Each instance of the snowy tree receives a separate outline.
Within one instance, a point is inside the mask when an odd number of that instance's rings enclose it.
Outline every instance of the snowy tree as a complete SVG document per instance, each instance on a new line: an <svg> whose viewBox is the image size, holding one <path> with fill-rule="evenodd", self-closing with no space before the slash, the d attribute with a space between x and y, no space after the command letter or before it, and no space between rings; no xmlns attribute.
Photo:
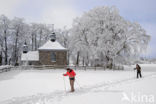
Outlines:
<svg viewBox="0 0 156 104"><path fill-rule="evenodd" d="M1 56L0 61L1 64L2 62L2 57L3 55L1 54L4 54L4 58L5 66L8 62L8 41L9 33L10 25L10 21L6 16L2 15L0 17L0 49L1 47L0 54L0 58Z"/></svg>
<svg viewBox="0 0 156 104"><path fill-rule="evenodd" d="M62 45L66 48L70 47L69 46L70 39L69 41L70 37L69 30L65 28L63 29L59 29L55 30L55 32L57 36L58 41L61 43L62 43Z"/></svg>
<svg viewBox="0 0 156 104"><path fill-rule="evenodd" d="M13 65L17 64L18 63L21 52L20 50L22 46L23 42L24 44L26 34L27 32L26 24L25 24L23 19L21 18L19 18L15 17L12 21L12 26L11 24L12 30L12 35L11 33L12 37L12 54L11 59L13 63Z"/></svg>
<svg viewBox="0 0 156 104"><path fill-rule="evenodd" d="M91 65L91 61L95 61L97 59L101 60L103 63L109 64L111 69L114 60L118 58L120 56L125 59L128 58L133 57L137 57L147 48L150 38L150 36L146 34L145 30L138 24L137 23L133 23L124 19L124 18L120 16L118 10L114 7L97 7L85 13L80 17L75 19L73 23L73 26L71 30L72 38L71 46L73 50L73 55L77 54L78 55L74 57L81 57L85 63L90 63Z"/></svg>
<svg viewBox="0 0 156 104"><path fill-rule="evenodd" d="M44 44L47 40L50 33L50 31L47 25L43 24L38 24L38 28L39 26L38 31L38 43L37 47L39 48L42 44L43 46L43 42Z"/></svg>
<svg viewBox="0 0 156 104"><path fill-rule="evenodd" d="M67 30L65 26L63 29L56 29L55 32L57 39L61 44L62 45L66 48L68 49L68 57L67 55L68 59L68 64L70 60L70 58L69 60L71 53L70 45L71 41L70 38L71 38L70 34L69 30L70 31L68 28Z"/></svg>
<svg viewBox="0 0 156 104"><path fill-rule="evenodd" d="M50 30L47 25L43 24L32 23L30 26L31 28L31 40L32 50L37 50L42 44L43 46L43 42L44 44L47 39L48 39L50 32Z"/></svg>
<svg viewBox="0 0 156 104"><path fill-rule="evenodd" d="M36 50L42 45L49 39L49 35L51 31L51 27L48 26L50 25L45 24L41 24L33 23L31 24L25 23L23 18L20 18L16 17L13 19L12 20L7 18L6 16L2 15L0 17L0 65L5 64L12 64L14 65L20 62L20 58L22 51L22 49L24 42L28 42L27 43L29 47L29 50Z"/></svg>

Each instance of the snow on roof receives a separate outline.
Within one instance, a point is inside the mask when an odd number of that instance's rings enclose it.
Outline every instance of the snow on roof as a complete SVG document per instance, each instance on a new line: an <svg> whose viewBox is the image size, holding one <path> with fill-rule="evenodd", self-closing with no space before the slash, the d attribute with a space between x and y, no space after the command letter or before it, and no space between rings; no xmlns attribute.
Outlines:
<svg viewBox="0 0 156 104"><path fill-rule="evenodd" d="M30 51L27 53L22 53L21 57L21 61L39 61L39 52L37 51Z"/></svg>
<svg viewBox="0 0 156 104"><path fill-rule="evenodd" d="M44 45L37 49L42 50L68 50L65 48L58 42L57 41L53 42L49 40L50 41L47 41Z"/></svg>

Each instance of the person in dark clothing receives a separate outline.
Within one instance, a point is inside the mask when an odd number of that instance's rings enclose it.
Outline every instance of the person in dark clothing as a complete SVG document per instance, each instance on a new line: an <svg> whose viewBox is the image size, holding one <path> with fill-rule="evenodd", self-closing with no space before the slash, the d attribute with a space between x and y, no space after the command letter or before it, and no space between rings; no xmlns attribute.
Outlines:
<svg viewBox="0 0 156 104"><path fill-rule="evenodd" d="M71 88L71 92L72 92L76 91L74 90L74 86L75 78L76 74L73 69L67 68L67 70L66 74L63 74L63 76L69 76L70 84Z"/></svg>
<svg viewBox="0 0 156 104"><path fill-rule="evenodd" d="M137 64L136 63L136 68L133 69L136 70L137 70L137 77L138 79L140 75L140 78L142 78L141 71L141 67Z"/></svg>

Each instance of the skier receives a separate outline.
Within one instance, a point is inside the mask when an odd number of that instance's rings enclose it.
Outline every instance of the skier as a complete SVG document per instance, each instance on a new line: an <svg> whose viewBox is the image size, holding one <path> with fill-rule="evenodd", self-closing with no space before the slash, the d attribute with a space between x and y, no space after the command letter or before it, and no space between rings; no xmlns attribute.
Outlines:
<svg viewBox="0 0 156 104"><path fill-rule="evenodd" d="M136 63L136 68L133 69L136 70L137 70L137 77L138 79L140 74L140 79L142 77L141 72L141 67L137 64Z"/></svg>
<svg viewBox="0 0 156 104"><path fill-rule="evenodd" d="M71 92L72 92L76 91L74 89L74 83L76 74L73 69L67 68L67 70L66 74L63 74L63 76L69 76L70 84L71 88Z"/></svg>

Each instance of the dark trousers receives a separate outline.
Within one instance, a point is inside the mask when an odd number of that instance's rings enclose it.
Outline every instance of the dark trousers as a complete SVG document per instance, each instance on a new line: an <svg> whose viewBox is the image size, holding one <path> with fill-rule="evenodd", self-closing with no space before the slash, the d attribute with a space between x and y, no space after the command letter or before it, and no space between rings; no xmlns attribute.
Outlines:
<svg viewBox="0 0 156 104"><path fill-rule="evenodd" d="M75 88L74 90L74 86L75 78L71 78L68 80L70 80L71 92L74 92Z"/></svg>
<svg viewBox="0 0 156 104"><path fill-rule="evenodd" d="M141 72L142 71L137 71L137 77L138 79L140 75L140 79L142 77Z"/></svg>

